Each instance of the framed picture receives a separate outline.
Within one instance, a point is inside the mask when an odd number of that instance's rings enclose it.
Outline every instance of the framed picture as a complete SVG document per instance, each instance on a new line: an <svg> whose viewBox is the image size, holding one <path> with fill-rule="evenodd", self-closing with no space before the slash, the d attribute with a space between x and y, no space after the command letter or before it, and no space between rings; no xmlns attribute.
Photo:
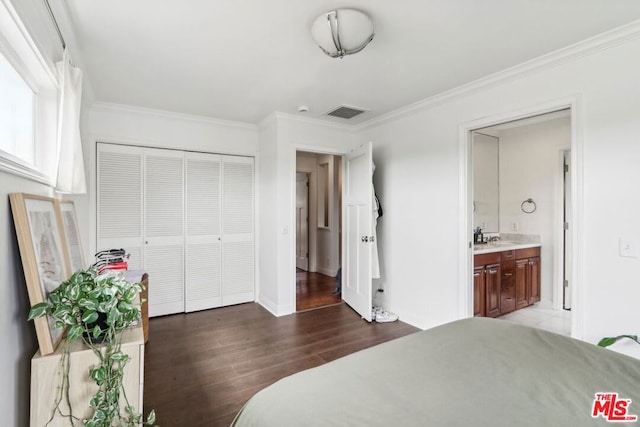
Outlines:
<svg viewBox="0 0 640 427"><path fill-rule="evenodd" d="M69 263L64 252L61 218L54 199L52 198L21 193L14 193L9 195L29 299L32 306L45 300L50 292L70 276L68 267ZM55 327L54 322L47 316L34 319L36 332L41 354L45 355L53 352L62 338L65 329Z"/></svg>
<svg viewBox="0 0 640 427"><path fill-rule="evenodd" d="M70 200L60 200L56 199L55 202L61 217L62 225L62 230L64 238L63 241L64 250L67 256L66 258L69 262L67 268L70 274L76 271L87 267L84 261L82 245L77 219L74 202Z"/></svg>

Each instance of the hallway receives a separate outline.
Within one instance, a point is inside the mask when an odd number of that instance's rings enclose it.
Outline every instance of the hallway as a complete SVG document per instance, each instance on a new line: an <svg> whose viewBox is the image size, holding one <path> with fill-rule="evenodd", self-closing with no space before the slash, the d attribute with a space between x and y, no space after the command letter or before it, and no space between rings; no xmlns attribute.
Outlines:
<svg viewBox="0 0 640 427"><path fill-rule="evenodd" d="M342 300L340 295L333 295L332 293L336 286L336 278L324 275L320 273L312 272L308 272L300 269L296 269L296 311L302 311L330 305L340 303Z"/></svg>

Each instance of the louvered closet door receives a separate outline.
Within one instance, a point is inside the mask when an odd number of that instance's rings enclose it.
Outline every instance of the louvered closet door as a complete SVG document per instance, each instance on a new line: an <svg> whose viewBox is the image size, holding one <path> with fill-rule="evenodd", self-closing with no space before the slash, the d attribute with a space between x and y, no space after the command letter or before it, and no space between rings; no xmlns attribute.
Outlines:
<svg viewBox="0 0 640 427"><path fill-rule="evenodd" d="M185 249L186 253L185 262L185 311L189 312L222 306L221 272L221 156L217 155L201 153L185 153L186 171L186 228Z"/></svg>
<svg viewBox="0 0 640 427"><path fill-rule="evenodd" d="M144 149L144 269L150 275L149 298L149 316L156 316L175 313L184 311L184 167L184 153L180 151L153 149Z"/></svg>
<svg viewBox="0 0 640 427"><path fill-rule="evenodd" d="M254 301L254 176L254 163L253 158L230 156L222 156L222 257L222 304L227 305Z"/></svg>
<svg viewBox="0 0 640 427"><path fill-rule="evenodd" d="M102 143L97 143L97 251L115 248L123 248L131 255L128 261L130 270L142 268L143 216L143 149L139 147L133 147Z"/></svg>

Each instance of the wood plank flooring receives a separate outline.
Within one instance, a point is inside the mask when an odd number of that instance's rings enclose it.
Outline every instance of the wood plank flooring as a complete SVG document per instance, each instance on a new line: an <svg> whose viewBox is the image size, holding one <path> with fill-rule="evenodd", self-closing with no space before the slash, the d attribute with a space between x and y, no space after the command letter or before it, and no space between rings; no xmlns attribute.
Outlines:
<svg viewBox="0 0 640 427"><path fill-rule="evenodd" d="M341 295L331 295L336 286L336 278L315 272L309 272L297 269L296 272L296 310L301 311L333 304L341 303Z"/></svg>
<svg viewBox="0 0 640 427"><path fill-rule="evenodd" d="M367 324L345 303L277 318L257 304L250 303L193 313L154 318L150 320L150 338L145 350L144 414L151 409L156 409L158 426L228 426L246 401L259 390L288 375L323 364L354 352L418 331L418 329L401 322Z"/></svg>

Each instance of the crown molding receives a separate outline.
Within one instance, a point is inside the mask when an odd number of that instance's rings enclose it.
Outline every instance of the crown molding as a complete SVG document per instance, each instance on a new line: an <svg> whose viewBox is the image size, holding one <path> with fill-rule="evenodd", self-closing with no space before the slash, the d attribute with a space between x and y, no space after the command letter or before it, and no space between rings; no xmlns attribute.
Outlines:
<svg viewBox="0 0 640 427"><path fill-rule="evenodd" d="M259 131L263 131L268 128L272 126L277 126L278 120L276 113L277 112L272 112L258 122L257 126Z"/></svg>
<svg viewBox="0 0 640 427"><path fill-rule="evenodd" d="M599 52L638 38L640 34L640 20L638 20L560 49L506 69L408 105L354 126L353 129L359 131L407 116L418 111L431 108L481 90L487 89L504 83L508 81L558 66Z"/></svg>
<svg viewBox="0 0 640 427"><path fill-rule="evenodd" d="M203 124L244 129L255 131L259 128L255 124L219 119L208 117L175 112L128 105L98 101L93 103L91 109L95 111L116 112L120 112L152 116L160 118L171 119L194 122Z"/></svg>

